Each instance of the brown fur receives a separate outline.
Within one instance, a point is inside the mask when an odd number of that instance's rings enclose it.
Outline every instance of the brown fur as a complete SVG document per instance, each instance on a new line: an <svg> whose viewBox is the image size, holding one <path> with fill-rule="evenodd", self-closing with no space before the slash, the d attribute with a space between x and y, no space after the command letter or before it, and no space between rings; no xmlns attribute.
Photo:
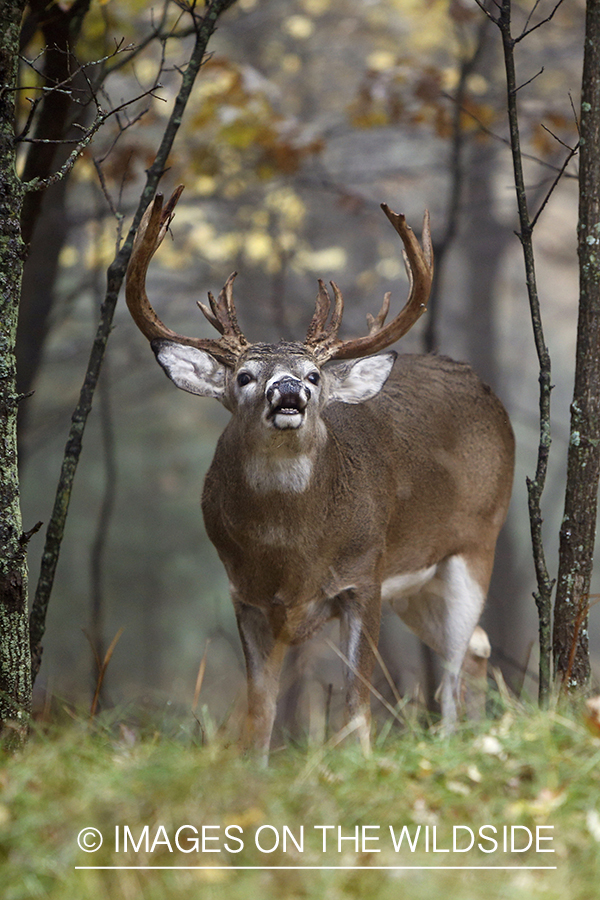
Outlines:
<svg viewBox="0 0 600 900"><path fill-rule="evenodd" d="M513 478L514 441L508 417L500 402L466 365L440 356L399 356L384 387L374 399L355 405L334 402L321 412L328 438L319 442L311 483L304 492L255 492L244 478L244 463L249 450L243 417L234 416L222 435L205 482L202 505L207 531L227 570L248 663L249 697L249 727L252 739L265 753L269 743L279 668L287 646L307 640L331 617L357 616L363 625L357 667L367 681L373 669L373 656L366 635L378 642L381 584L387 577L424 570L456 555L469 561L469 570L485 596L491 573L496 538L506 515ZM368 687L350 673L348 693L349 715L367 714ZM252 634L258 635L265 669L257 674L242 620L251 623ZM411 619L410 610L405 621L419 632L419 617ZM298 435L283 433L292 446Z"/></svg>

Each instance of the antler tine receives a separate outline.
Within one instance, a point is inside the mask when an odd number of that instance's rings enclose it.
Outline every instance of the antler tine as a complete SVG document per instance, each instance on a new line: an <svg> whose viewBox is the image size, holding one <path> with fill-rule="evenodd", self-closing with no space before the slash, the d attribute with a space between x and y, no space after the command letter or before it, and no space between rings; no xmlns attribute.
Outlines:
<svg viewBox="0 0 600 900"><path fill-rule="evenodd" d="M180 185L173 193L163 208L163 194L157 194L152 203L148 205L142 217L133 245L132 256L137 255L141 261L145 262L147 267L150 260L162 242L174 215L174 209L185 186Z"/></svg>
<svg viewBox="0 0 600 900"><path fill-rule="evenodd" d="M333 321L312 338L310 345L321 362L330 359L352 359L375 353L392 344L407 332L426 309L433 276L433 253L430 230L429 213L425 211L421 245L412 230L406 223L405 216L392 211L386 204L382 202L381 207L403 242L404 256L409 278L409 295L405 305L392 321L383 325L389 309L389 293L385 297L380 311L375 317L368 315L369 334L355 340L339 341L336 336L340 324L343 302L339 292L332 283L336 296L336 324L334 329ZM339 294L341 303L337 304Z"/></svg>
<svg viewBox="0 0 600 900"><path fill-rule="evenodd" d="M224 334L234 336L240 339L245 344L247 343L239 327L237 319L237 315L233 298L233 283L238 272L233 272L228 278L216 301L217 314L224 327Z"/></svg>
<svg viewBox="0 0 600 900"><path fill-rule="evenodd" d="M384 300L381 308L378 314L374 318L369 312L367 315L367 321L369 328L369 335L374 334L382 328L389 311L391 296L391 292L386 292L384 296ZM409 275L409 280L412 287L412 275L408 269Z"/></svg>
<svg viewBox="0 0 600 900"><path fill-rule="evenodd" d="M340 329L343 314L344 304L342 293L337 285L334 281L330 281L333 290L335 299L335 306L332 315L329 327L327 330L327 335L337 338L337 333Z"/></svg>
<svg viewBox="0 0 600 900"><path fill-rule="evenodd" d="M163 194L157 195L144 213L134 243L126 277L126 301L132 316L141 331L148 340L165 339L204 350L226 365L233 365L248 343L238 325L232 293L232 286L235 273L229 277L217 301L209 294L212 312L202 304L198 304L206 318L223 336L218 339L202 339L180 335L165 326L151 306L146 293L145 284L147 271L150 260L162 242L174 214L174 209L183 189L180 185L163 208Z"/></svg>
<svg viewBox="0 0 600 900"><path fill-rule="evenodd" d="M329 293L322 279L318 280L319 289L315 305L315 311L308 329L306 338L306 342L309 346L317 339L325 326L329 313L331 302Z"/></svg>
<svg viewBox="0 0 600 900"><path fill-rule="evenodd" d="M216 300L210 290L208 294L211 310L199 301L196 302L198 306L208 320L222 335L238 337L244 345L247 343L239 327L232 292L233 282L238 273L234 272L230 275Z"/></svg>
<svg viewBox="0 0 600 900"><path fill-rule="evenodd" d="M330 295L323 281L318 279L319 291L317 299L315 312L307 333L305 345L311 348L317 348L319 355L323 354L324 347L333 346L337 341L337 335L342 320L344 304L342 293L336 283L332 281L331 286L333 290L335 303L330 322L326 324L331 305Z"/></svg>
<svg viewBox="0 0 600 900"><path fill-rule="evenodd" d="M214 328L222 334L223 334L223 326L219 321L215 313L216 307L216 302L211 292L209 290L208 295L211 308L210 311L200 300L196 301L198 307L205 317Z"/></svg>

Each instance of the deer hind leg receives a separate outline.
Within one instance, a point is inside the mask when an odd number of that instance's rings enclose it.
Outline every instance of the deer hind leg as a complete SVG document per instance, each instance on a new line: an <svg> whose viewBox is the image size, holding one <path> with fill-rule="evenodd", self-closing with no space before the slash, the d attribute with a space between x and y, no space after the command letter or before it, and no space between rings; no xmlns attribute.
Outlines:
<svg viewBox="0 0 600 900"><path fill-rule="evenodd" d="M370 754L370 684L375 662L373 647L377 646L379 636L380 616L380 602L373 602L364 607L350 599L342 607L340 614L340 628L341 650L347 661L344 669L348 726L355 726L357 736L365 754Z"/></svg>
<svg viewBox="0 0 600 900"><path fill-rule="evenodd" d="M463 662L461 674L462 675L461 704L464 708L467 719L474 721L480 721L485 715L487 692L488 662L491 652L491 646L487 633L478 625L475 629L472 636Z"/></svg>
<svg viewBox="0 0 600 900"><path fill-rule="evenodd" d="M474 577L466 559L461 556L452 556L438 567L438 577L442 585L445 612L441 655L444 662L445 670L440 690L443 725L452 729L457 717L457 707L460 697L461 670L474 632L482 612L485 599L485 592Z"/></svg>
<svg viewBox="0 0 600 900"><path fill-rule="evenodd" d="M463 555L453 555L426 573L432 576L424 583L415 585L414 592L390 598L392 605L406 624L423 641L441 656L445 671L439 691L444 726L451 731L457 719L457 707L460 695L461 670L472 636L481 614L485 598L485 590L475 572L476 566Z"/></svg>

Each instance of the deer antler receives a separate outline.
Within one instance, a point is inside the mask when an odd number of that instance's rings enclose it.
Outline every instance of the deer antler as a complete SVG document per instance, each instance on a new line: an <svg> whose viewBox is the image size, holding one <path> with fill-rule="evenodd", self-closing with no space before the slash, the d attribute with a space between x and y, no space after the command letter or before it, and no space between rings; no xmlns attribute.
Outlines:
<svg viewBox="0 0 600 900"><path fill-rule="evenodd" d="M403 253L410 284L409 297L404 307L390 323L384 325L390 302L390 294L386 293L381 309L375 317L368 315L369 334L360 338L343 341L337 337L343 314L343 300L341 292L335 283L331 282L335 299L334 310L328 325L327 320L331 303L329 295L323 281L319 279L319 292L314 315L308 330L305 343L322 363L330 359L350 359L362 357L379 351L392 344L406 333L426 309L433 276L433 255L428 211L424 217L421 246L412 230L407 224L404 216L395 213L383 202L381 207L402 240L404 247Z"/></svg>
<svg viewBox="0 0 600 900"><path fill-rule="evenodd" d="M232 286L236 273L230 275L217 300L209 292L210 310L202 304L197 304L207 319L222 335L217 339L202 339L180 335L165 326L152 307L146 294L145 283L149 262L163 240L174 214L174 210L184 187L179 186L164 206L162 194L157 194L145 212L136 235L126 277L126 301L131 314L138 327L148 340L165 339L206 351L226 365L233 365L240 353L250 345L239 328L232 293Z"/></svg>

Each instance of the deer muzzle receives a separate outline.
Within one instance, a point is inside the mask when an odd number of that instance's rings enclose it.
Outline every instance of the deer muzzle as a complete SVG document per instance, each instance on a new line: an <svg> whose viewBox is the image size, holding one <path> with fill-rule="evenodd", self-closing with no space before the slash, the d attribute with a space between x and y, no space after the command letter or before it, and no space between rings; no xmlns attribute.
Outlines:
<svg viewBox="0 0 600 900"><path fill-rule="evenodd" d="M299 428L303 421L306 407L311 396L310 390L299 380L290 376L285 376L269 386L266 392L266 397L269 407L267 418L277 429Z"/></svg>

